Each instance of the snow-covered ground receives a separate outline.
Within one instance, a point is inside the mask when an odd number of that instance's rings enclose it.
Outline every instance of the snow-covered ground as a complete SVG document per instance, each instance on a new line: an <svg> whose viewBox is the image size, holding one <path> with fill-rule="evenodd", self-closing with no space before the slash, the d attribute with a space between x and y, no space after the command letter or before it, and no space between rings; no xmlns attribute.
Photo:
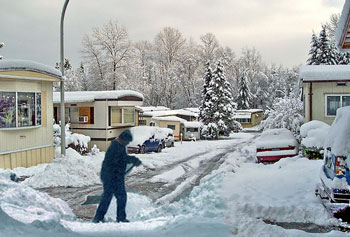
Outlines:
<svg viewBox="0 0 350 237"><path fill-rule="evenodd" d="M218 169L205 176L189 195L185 196L178 201L155 204L147 197L134 192L128 193L127 213L131 223L123 224L115 223L115 200L113 200L106 216L109 222L96 224L87 222L77 221L65 203L29 187L55 186L62 184L71 186L92 184L98 182L98 173L104 153L82 157L71 150L67 151L68 157L59 159L45 167L30 168L36 172L21 169L13 171L18 174L35 175L20 184L14 183L4 176L0 176L0 236L42 236L46 235L57 236L76 236L81 234L91 236L231 236L335 236L348 236L344 233L335 231L324 234L312 234L299 230L287 230L275 225L266 224L263 220L279 222L293 222L314 223L320 225L329 225L332 221L314 194L314 188L319 179L319 171L323 161L311 161L304 158L292 158L284 159L272 165L254 164L255 144L240 145L227 154L224 161ZM239 144L252 138L252 134L234 134L228 139L217 141L204 141L176 143L174 148L165 149L160 153L137 155L143 161L143 165L132 172L139 173L149 168L160 169L169 164L186 159L186 165L197 168L210 157L229 147ZM171 183L187 171L182 167L177 167L155 175L152 181L159 181Z"/></svg>

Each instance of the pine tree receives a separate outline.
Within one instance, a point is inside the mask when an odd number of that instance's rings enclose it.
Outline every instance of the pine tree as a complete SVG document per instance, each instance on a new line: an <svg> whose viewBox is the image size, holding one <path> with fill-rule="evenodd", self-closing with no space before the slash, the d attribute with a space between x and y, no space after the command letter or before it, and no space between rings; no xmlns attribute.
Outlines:
<svg viewBox="0 0 350 237"><path fill-rule="evenodd" d="M208 92L208 90L210 86L210 81L212 80L213 74L211 67L209 62L207 62L205 66L205 71L203 79L204 79L204 83L202 93L202 100L200 108L200 113L199 117L201 121L205 124L208 124L208 122L210 119L208 116L209 113L210 115L211 106L212 108L210 101L210 96Z"/></svg>
<svg viewBox="0 0 350 237"><path fill-rule="evenodd" d="M310 65L318 65L320 64L317 57L318 57L319 45L319 40L315 33L313 31L311 42L311 48L309 52L309 57L307 61L307 64Z"/></svg>
<svg viewBox="0 0 350 237"><path fill-rule="evenodd" d="M344 53L338 52L338 64L341 65L349 65L350 63L350 53L348 52Z"/></svg>
<svg viewBox="0 0 350 237"><path fill-rule="evenodd" d="M337 63L337 53L335 48L334 45L332 45L327 34L325 26L322 26L322 29L320 33L319 40L319 51L317 57L317 59L320 64L327 65L336 65Z"/></svg>
<svg viewBox="0 0 350 237"><path fill-rule="evenodd" d="M237 105L238 109L242 110L243 109L249 109L251 102L252 95L248 86L248 82L247 73L245 70L241 73L240 79L239 77L238 88L239 86L238 90Z"/></svg>
<svg viewBox="0 0 350 237"><path fill-rule="evenodd" d="M239 129L239 125L237 123L233 118L233 114L235 111L235 103L233 102L233 98L230 85L225 76L224 69L222 64L219 60L213 74L212 78L207 89L207 93L209 100L207 103L209 109L206 115L208 120L203 124L207 125L206 134L216 138L221 133L234 131Z"/></svg>

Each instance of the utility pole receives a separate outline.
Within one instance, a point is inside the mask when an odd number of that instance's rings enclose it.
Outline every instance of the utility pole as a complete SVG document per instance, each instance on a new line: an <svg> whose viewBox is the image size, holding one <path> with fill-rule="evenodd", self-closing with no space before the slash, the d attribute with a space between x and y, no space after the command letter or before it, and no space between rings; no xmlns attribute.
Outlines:
<svg viewBox="0 0 350 237"><path fill-rule="evenodd" d="M61 122L61 155L64 156L66 155L66 149L65 151L66 146L65 135L65 111L64 90L64 82L65 78L64 73L64 27L64 19L65 13L69 0L65 0L65 2L62 10L60 28L60 64L61 72L62 76L60 86L60 97L61 103L60 108L61 108L60 112Z"/></svg>

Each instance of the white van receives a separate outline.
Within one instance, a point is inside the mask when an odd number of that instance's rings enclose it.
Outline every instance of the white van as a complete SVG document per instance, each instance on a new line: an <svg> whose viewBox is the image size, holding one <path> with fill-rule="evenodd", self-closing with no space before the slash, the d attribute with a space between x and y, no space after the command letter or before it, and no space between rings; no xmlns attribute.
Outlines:
<svg viewBox="0 0 350 237"><path fill-rule="evenodd" d="M183 137L181 138L184 140L188 140L195 141L199 139L200 139L200 129L201 123L196 121L194 122L181 122L180 131L181 132Z"/></svg>

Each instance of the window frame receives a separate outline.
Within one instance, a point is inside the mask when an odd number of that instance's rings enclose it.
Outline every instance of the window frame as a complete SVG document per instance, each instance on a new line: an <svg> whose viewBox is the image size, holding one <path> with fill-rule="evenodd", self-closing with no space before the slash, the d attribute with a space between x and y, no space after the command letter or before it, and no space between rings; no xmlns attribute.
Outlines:
<svg viewBox="0 0 350 237"><path fill-rule="evenodd" d="M328 115L328 97L334 96L333 97L337 96L340 97L340 107L337 109L344 107L343 105L343 101L342 97L345 96L350 96L350 94L325 94L325 100L324 104L325 108L325 117L334 118L337 116L335 115Z"/></svg>
<svg viewBox="0 0 350 237"><path fill-rule="evenodd" d="M172 129L174 132L176 129L176 125L172 124L167 124L167 128Z"/></svg>
<svg viewBox="0 0 350 237"><path fill-rule="evenodd" d="M121 107L111 106L110 113L110 119L111 119L110 123L111 125L109 126L117 126L132 125L136 125L136 109L132 107ZM112 122L113 118L113 114L112 111L113 109L117 109L121 110L121 123L114 123ZM133 110L133 122L125 123L124 112L125 109Z"/></svg>
<svg viewBox="0 0 350 237"><path fill-rule="evenodd" d="M43 125L42 117L43 119L42 103L43 99L42 95L42 91L26 91L4 90L0 90L0 92L9 93L15 93L15 112L16 116L15 127L5 128L0 127L0 130L22 130L34 128L38 128L43 126L42 123ZM18 114L19 109L18 106L18 93L34 93L34 105L35 120L34 122L35 124L36 125L19 127ZM40 94L41 108L40 112L41 112L41 122L38 126L37 122L38 124L37 117L38 119L37 112L38 114L37 103L37 94Z"/></svg>

